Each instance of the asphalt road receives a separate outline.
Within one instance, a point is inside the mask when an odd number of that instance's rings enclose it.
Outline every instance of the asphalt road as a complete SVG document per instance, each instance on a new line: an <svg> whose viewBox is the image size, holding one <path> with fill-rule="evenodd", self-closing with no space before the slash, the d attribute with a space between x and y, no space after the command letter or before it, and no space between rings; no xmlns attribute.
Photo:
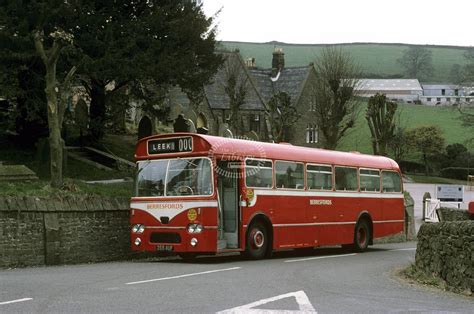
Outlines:
<svg viewBox="0 0 474 314"><path fill-rule="evenodd" d="M178 258L155 259L143 261L104 263L100 264L0 270L0 313L136 313L161 312L184 313L249 313L336 312L472 312L474 308L474 298L455 295L409 284L396 278L394 271L414 261L415 243L374 245L365 253L354 254L338 248L319 249L308 252L277 252L272 259L257 261L242 260L239 256L207 257L199 258L193 263L184 263Z"/></svg>

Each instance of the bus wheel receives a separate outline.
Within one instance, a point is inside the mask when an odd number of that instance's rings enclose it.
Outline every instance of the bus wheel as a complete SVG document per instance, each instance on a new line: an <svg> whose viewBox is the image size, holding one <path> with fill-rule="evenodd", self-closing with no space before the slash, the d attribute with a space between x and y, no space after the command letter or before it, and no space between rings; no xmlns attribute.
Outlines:
<svg viewBox="0 0 474 314"><path fill-rule="evenodd" d="M371 238L370 230L369 225L366 219L363 219L358 221L355 228L354 241L354 249L359 252L365 251L367 248Z"/></svg>
<svg viewBox="0 0 474 314"><path fill-rule="evenodd" d="M252 223L247 231L246 248L245 254L248 258L253 259L260 259L264 258L267 252L269 243L268 242L269 238L268 236L268 232L265 226L262 222L258 221Z"/></svg>

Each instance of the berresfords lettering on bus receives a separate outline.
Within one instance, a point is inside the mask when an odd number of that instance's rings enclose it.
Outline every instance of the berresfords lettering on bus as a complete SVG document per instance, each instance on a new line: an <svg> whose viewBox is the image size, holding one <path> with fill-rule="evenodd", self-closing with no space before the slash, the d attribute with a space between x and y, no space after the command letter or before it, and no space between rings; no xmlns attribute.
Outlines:
<svg viewBox="0 0 474 314"><path fill-rule="evenodd" d="M332 205L332 200L320 200L310 199L310 205Z"/></svg>
<svg viewBox="0 0 474 314"><path fill-rule="evenodd" d="M171 220L176 216L190 209L195 208L205 208L212 207L217 208L217 200L204 200L200 201L194 200L187 202L161 202L131 202L130 206L132 210L142 210L149 213L158 220L160 220L162 216L166 216Z"/></svg>
<svg viewBox="0 0 474 314"><path fill-rule="evenodd" d="M151 203L146 205L147 207L147 209L175 209L180 210L184 208L184 205L181 203Z"/></svg>

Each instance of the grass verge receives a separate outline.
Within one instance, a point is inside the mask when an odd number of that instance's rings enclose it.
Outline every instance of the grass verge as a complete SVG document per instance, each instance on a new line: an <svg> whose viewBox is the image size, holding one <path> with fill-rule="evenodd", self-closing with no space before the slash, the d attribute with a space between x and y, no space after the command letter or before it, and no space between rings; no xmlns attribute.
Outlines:
<svg viewBox="0 0 474 314"><path fill-rule="evenodd" d="M447 286L445 281L438 277L431 275L429 275L419 270L414 264L410 264L408 267L403 269L398 272L398 275L402 278L407 279L411 283L415 283L444 290L447 290Z"/></svg>
<svg viewBox="0 0 474 314"><path fill-rule="evenodd" d="M408 283L413 284L421 285L425 287L434 289L438 290L447 291L463 295L468 297L472 297L473 295L471 291L463 291L449 285L442 279L438 277L431 274L427 274L416 267L414 262L407 267L398 271L397 271L396 275L400 278L406 280Z"/></svg>

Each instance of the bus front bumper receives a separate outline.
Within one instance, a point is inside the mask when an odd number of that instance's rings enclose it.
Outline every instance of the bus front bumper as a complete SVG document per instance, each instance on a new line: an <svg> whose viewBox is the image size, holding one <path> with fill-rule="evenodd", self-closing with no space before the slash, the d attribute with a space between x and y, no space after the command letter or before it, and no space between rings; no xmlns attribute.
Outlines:
<svg viewBox="0 0 474 314"><path fill-rule="evenodd" d="M172 253L212 253L217 251L217 228L207 228L204 226L202 231L198 233L191 233L185 228L173 229L156 227L146 228L142 234L131 233L131 246L133 251L161 252Z"/></svg>

